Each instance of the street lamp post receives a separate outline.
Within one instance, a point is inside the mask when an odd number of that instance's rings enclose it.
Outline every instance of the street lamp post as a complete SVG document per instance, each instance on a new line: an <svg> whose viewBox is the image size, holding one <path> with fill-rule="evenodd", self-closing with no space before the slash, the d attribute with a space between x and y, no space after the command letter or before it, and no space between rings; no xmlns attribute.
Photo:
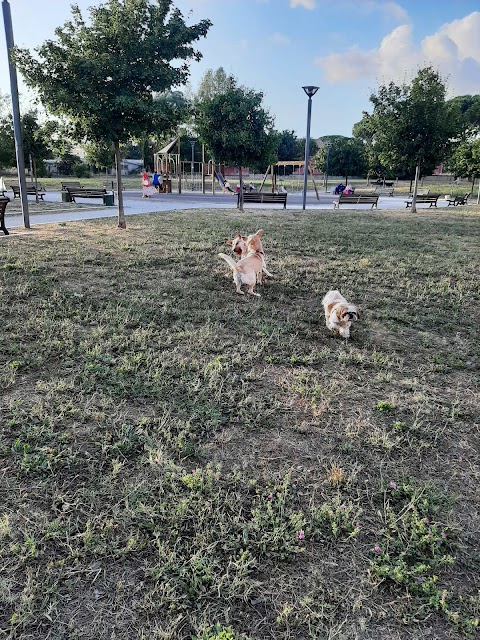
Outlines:
<svg viewBox="0 0 480 640"><path fill-rule="evenodd" d="M330 142L327 142L326 147L327 150L326 161L325 184L325 193L328 193L328 181L329 161L329 157L331 146L332 146Z"/></svg>
<svg viewBox="0 0 480 640"><path fill-rule="evenodd" d="M8 0L3 0L2 5L8 57L10 81L13 116L14 135L16 151L16 155L23 219L25 228L30 228L25 171L25 165L22 140L17 78L16 69L12 60L12 52L14 45L13 31L10 7Z"/></svg>
<svg viewBox="0 0 480 640"><path fill-rule="evenodd" d="M196 138L190 138L189 141L191 145L191 175L192 191L194 191L194 151L196 142Z"/></svg>
<svg viewBox="0 0 480 640"><path fill-rule="evenodd" d="M309 152L310 138L311 109L312 99L313 95L318 91L319 87L313 86L302 86L303 89L308 97L307 124L307 129L305 149L304 181L303 200L303 210L305 210L306 204L307 185L308 179Z"/></svg>

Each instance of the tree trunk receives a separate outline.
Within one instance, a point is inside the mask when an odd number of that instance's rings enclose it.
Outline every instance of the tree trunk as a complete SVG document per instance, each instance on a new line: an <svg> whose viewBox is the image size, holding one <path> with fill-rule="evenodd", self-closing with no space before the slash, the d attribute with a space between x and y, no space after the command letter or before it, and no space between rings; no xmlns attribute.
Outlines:
<svg viewBox="0 0 480 640"><path fill-rule="evenodd" d="M476 204L479 205L480 203L480 185L479 183L477 194L477 200Z"/></svg>
<svg viewBox="0 0 480 640"><path fill-rule="evenodd" d="M118 227L122 229L126 229L126 222L124 210L123 199L122 183L121 168L121 162L119 141L117 139L115 142L115 156L116 178L117 188L118 210Z"/></svg>
<svg viewBox="0 0 480 640"><path fill-rule="evenodd" d="M410 182L409 193L412 193L412 185L413 181L411 178Z"/></svg>
<svg viewBox="0 0 480 640"><path fill-rule="evenodd" d="M416 167L415 176L414 189L413 193L412 206L412 213L416 213L416 202L417 196L418 186L420 171L420 160L418 160Z"/></svg>
<svg viewBox="0 0 480 640"><path fill-rule="evenodd" d="M345 187L348 183L348 176L347 174L345 182Z"/></svg>
<svg viewBox="0 0 480 640"><path fill-rule="evenodd" d="M241 212L244 212L244 208L243 187L243 183L242 168L240 164L239 169L239 185L240 189L239 196L239 202L238 206Z"/></svg>
<svg viewBox="0 0 480 640"><path fill-rule="evenodd" d="M472 179L471 194L473 194L475 183L475 178L476 180L475 175Z"/></svg>
<svg viewBox="0 0 480 640"><path fill-rule="evenodd" d="M35 186L35 190L36 204L38 204L39 203L38 190L37 171L36 168L36 161L34 157L33 159L33 170Z"/></svg>

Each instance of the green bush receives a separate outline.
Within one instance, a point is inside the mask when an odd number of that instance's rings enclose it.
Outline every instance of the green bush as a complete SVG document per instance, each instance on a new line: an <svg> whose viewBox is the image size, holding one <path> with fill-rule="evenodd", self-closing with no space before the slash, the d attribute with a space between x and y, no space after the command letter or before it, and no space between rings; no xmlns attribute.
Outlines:
<svg viewBox="0 0 480 640"><path fill-rule="evenodd" d="M90 177L90 170L87 164L81 162L73 165L72 170L72 172L75 177L82 178Z"/></svg>

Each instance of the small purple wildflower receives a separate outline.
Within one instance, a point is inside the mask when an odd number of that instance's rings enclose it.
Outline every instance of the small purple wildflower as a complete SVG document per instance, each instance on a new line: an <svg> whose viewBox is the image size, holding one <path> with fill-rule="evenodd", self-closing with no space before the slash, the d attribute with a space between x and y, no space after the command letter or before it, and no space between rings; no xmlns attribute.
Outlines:
<svg viewBox="0 0 480 640"><path fill-rule="evenodd" d="M443 544L443 542L440 538L437 542L437 543L439 546Z"/></svg>
<svg viewBox="0 0 480 640"><path fill-rule="evenodd" d="M305 538L305 534L303 530L299 530L298 533L298 540L304 540Z"/></svg>
<svg viewBox="0 0 480 640"><path fill-rule="evenodd" d="M417 577L416 580L417 582L421 583L423 582L423 578L421 577Z"/></svg>
<svg viewBox="0 0 480 640"><path fill-rule="evenodd" d="M273 496L271 492L267 497L268 500L272 500Z"/></svg>
<svg viewBox="0 0 480 640"><path fill-rule="evenodd" d="M429 520L426 516L423 521L425 524L429 524Z"/></svg>
<svg viewBox="0 0 480 640"><path fill-rule="evenodd" d="M441 537L444 539L446 539L447 536L446 536L445 532L441 532Z"/></svg>
<svg viewBox="0 0 480 640"><path fill-rule="evenodd" d="M397 487L397 483L393 481L391 481L389 485L391 489L396 489Z"/></svg>
<svg viewBox="0 0 480 640"><path fill-rule="evenodd" d="M381 548L379 546L375 546L373 550L374 552L378 554L379 553L381 553Z"/></svg>
<svg viewBox="0 0 480 640"><path fill-rule="evenodd" d="M339 508L342 509L346 509L346 505L345 504L341 504Z"/></svg>

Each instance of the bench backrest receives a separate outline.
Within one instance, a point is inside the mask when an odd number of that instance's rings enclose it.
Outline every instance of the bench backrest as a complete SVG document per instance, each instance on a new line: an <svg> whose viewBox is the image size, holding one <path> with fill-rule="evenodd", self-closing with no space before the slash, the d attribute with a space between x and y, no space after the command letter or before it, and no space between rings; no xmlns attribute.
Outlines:
<svg viewBox="0 0 480 640"><path fill-rule="evenodd" d="M347 195L341 194L339 197L339 204L344 203L354 203L356 204L361 203L365 203L372 204L378 202L379 196L375 194L352 194L354 195L346 194Z"/></svg>
<svg viewBox="0 0 480 640"><path fill-rule="evenodd" d="M80 182L61 182L61 186L64 191L68 189L66 188L71 188L82 189L82 186Z"/></svg>
<svg viewBox="0 0 480 640"><path fill-rule="evenodd" d="M278 194L266 193L261 192L259 193L244 193L243 198L244 202L269 202L286 202L287 197L287 193L283 194L283 193ZM238 193L238 198L240 195Z"/></svg>
<svg viewBox="0 0 480 640"><path fill-rule="evenodd" d="M439 194L430 194L426 195L420 194L421 195L417 195L417 202L435 202L440 197Z"/></svg>

